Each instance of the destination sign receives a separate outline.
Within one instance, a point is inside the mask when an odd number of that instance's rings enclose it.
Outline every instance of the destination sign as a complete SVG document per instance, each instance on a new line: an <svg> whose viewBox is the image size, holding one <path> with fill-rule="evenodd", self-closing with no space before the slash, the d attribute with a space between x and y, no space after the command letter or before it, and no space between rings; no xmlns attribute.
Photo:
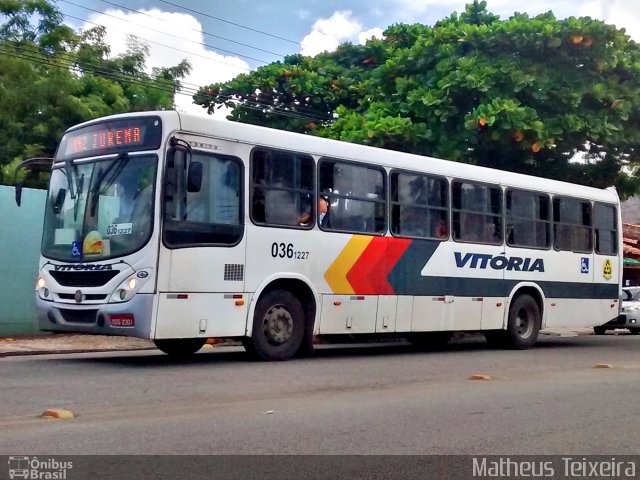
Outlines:
<svg viewBox="0 0 640 480"><path fill-rule="evenodd" d="M65 160L88 156L104 155L114 153L148 150L160 148L162 128L160 119L156 117L142 118L121 119L102 122L81 128L65 134L58 149L56 160Z"/></svg>

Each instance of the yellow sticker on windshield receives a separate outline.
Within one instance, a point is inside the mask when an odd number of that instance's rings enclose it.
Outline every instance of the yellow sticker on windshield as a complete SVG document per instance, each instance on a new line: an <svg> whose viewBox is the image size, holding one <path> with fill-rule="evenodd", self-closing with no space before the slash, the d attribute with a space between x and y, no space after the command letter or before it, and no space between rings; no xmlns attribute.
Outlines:
<svg viewBox="0 0 640 480"><path fill-rule="evenodd" d="M612 279L612 275L613 269L611 260L607 259L604 263L603 270L603 277L608 280Z"/></svg>
<svg viewBox="0 0 640 480"><path fill-rule="evenodd" d="M89 232L85 238L83 244L83 254L88 255L101 255L103 250L102 236L98 231L94 230Z"/></svg>

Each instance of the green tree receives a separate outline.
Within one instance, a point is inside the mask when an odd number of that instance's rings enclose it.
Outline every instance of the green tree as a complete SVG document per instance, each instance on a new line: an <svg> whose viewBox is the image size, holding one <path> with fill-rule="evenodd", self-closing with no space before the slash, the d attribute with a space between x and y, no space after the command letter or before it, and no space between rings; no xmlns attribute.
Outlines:
<svg viewBox="0 0 640 480"><path fill-rule="evenodd" d="M602 187L615 184L624 197L640 190L640 181L625 172L634 171L640 162L640 47L620 29L588 17L557 20L551 12L533 17L517 13L505 21L487 11L485 1L476 1L460 14L455 13L432 26L399 24L388 27L382 40L375 39L362 46L343 44L337 51L312 57L292 56L226 82L202 87L193 100L210 111L222 104L232 108L230 119L365 144ZM585 162L570 161L582 152Z"/></svg>
<svg viewBox="0 0 640 480"><path fill-rule="evenodd" d="M13 182L15 169L19 162L29 157L52 157L63 132L72 125L101 116L125 112L173 108L175 95L181 88L180 79L189 73L191 67L185 59L175 67L154 69L151 74L145 73L145 61L148 55L148 47L143 43L131 41L125 54L111 57L109 46L104 42L105 32L103 27L77 32L62 23L63 17L53 2L45 0L0 0L0 119L0 183L9 184ZM29 186L43 186L47 179L37 176L26 180Z"/></svg>

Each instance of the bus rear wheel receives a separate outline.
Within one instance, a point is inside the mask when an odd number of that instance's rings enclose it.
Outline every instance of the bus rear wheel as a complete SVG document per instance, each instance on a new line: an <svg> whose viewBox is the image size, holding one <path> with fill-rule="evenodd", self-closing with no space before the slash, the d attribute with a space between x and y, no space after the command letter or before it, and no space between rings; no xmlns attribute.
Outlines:
<svg viewBox="0 0 640 480"><path fill-rule="evenodd" d="M300 302L293 294L285 290L274 290L264 295L258 302L256 306L253 322L252 336L244 339L243 344L248 353L259 359L271 361L278 361L290 359L297 353L302 344L305 331L305 318L304 311Z"/></svg>
<svg viewBox="0 0 640 480"><path fill-rule="evenodd" d="M167 354L174 357L187 357L192 355L201 349L206 342L207 338L188 338L184 339L158 339L154 340L154 343L158 349Z"/></svg>
<svg viewBox="0 0 640 480"><path fill-rule="evenodd" d="M513 301L509 310L509 316L505 339L508 347L514 349L529 349L536 343L541 325L541 316L539 307L534 298L527 294L521 294Z"/></svg>

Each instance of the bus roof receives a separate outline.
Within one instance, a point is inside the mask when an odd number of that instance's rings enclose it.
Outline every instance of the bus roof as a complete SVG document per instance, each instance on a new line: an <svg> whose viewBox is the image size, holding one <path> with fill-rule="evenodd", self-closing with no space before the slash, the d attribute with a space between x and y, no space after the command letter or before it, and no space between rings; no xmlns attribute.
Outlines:
<svg viewBox="0 0 640 480"><path fill-rule="evenodd" d="M544 178L424 156L307 135L280 130L197 115L172 111L159 111L157 112L138 112L119 116L131 116L154 115L159 116L169 123L175 123L177 115L181 130L187 132L208 135L218 138L242 143L295 151L300 153L346 160L361 161L384 167L418 171L449 177L503 185L575 197L582 197L610 203L620 203L614 188L602 189ZM86 125L102 119L97 119L82 125Z"/></svg>

